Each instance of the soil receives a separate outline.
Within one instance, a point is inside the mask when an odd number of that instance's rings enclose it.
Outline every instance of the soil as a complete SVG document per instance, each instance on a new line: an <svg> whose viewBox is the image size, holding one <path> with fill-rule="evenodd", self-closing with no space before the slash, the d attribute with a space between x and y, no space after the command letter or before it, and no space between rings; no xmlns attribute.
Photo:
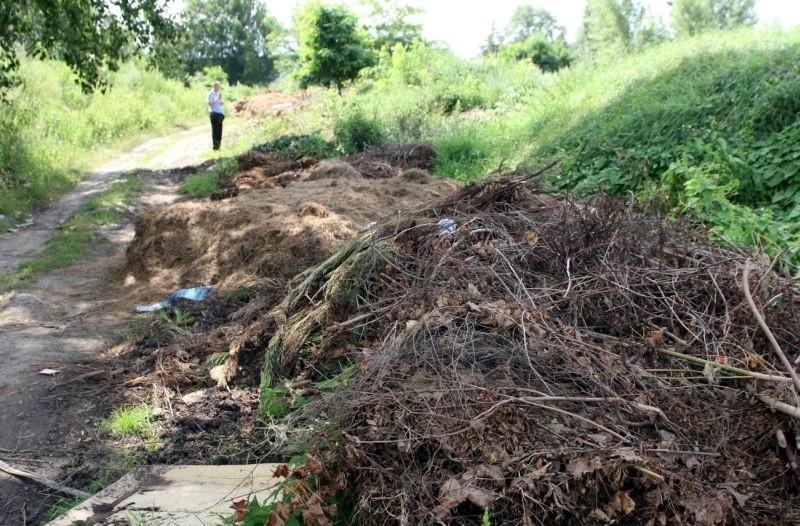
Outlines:
<svg viewBox="0 0 800 526"><path fill-rule="evenodd" d="M253 461L252 452L243 447L255 421L253 414L258 403L259 364L239 359L240 371L226 389L217 389L209 377L209 360L228 351L231 334L210 329L224 324L246 302L235 299L238 290L257 291L259 302L271 302L294 274L328 257L382 217L453 191L455 183L435 179L426 172L428 150L417 146L406 152L395 150L342 160L306 160L292 168L266 156L243 156L230 196L200 201L180 198L177 187L187 175L205 169L199 155L207 149L205 126L170 137L148 141L101 169L59 201L36 213L31 225L0 236L0 269L12 270L37 252L59 224L75 213L85 199L106 187L123 173L134 171L144 180L144 188L120 222L104 231L107 240L92 246L84 261L71 267L49 272L29 281L24 290L9 295L0 306L0 390L6 402L0 406L0 459L14 466L86 491L92 481L112 482L128 468L144 463L220 463ZM64 496L0 472L0 524L42 524L48 520L48 513ZM151 452L98 430L113 408L147 399L158 407L161 445ZM192 327L182 327L175 315L134 314L134 306L163 300L176 288L211 282L217 289L207 301L179 303L179 311L192 317ZM45 367L59 372L53 376L39 374Z"/></svg>

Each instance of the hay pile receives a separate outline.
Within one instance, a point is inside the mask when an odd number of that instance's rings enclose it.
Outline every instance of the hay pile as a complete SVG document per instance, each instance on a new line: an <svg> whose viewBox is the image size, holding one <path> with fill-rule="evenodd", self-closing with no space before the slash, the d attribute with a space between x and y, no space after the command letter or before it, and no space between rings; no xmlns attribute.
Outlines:
<svg viewBox="0 0 800 526"><path fill-rule="evenodd" d="M233 103L234 113L250 118L257 116L278 116L287 111L291 110L295 110L307 103L308 98L301 96L292 96L280 93L270 92L246 97Z"/></svg>
<svg viewBox="0 0 800 526"><path fill-rule="evenodd" d="M800 524L797 419L770 407L783 403L796 406L798 391L755 318L741 288L747 255L709 245L700 233L639 210L635 204L601 197L584 206L541 198L520 178L490 178L364 235L320 265L304 272L284 300L267 314L254 314L249 329L231 344L232 357L260 350L265 352L265 381L298 385L336 376L343 364L355 363L354 375L344 387L299 411L292 424L299 433L315 422L328 421L328 448L317 453L324 461L328 478L320 493L352 492L364 524L480 524L486 509L492 524ZM799 297L794 283L775 274L766 262L758 262L745 281L778 344L793 359L800 348ZM318 495L294 494L290 506L318 506Z"/></svg>
<svg viewBox="0 0 800 526"><path fill-rule="evenodd" d="M135 222L135 237L128 249L126 273L128 283L147 283L150 288L166 291L200 283L218 284L223 290L253 285L264 279L286 279L327 258L343 245L358 236L371 222L435 196L445 195L457 187L456 183L435 179L419 169L405 170L399 164L395 169L398 176L388 179L367 179L348 163L337 160L318 161L307 158L288 162L251 151L239 158L239 172L227 194L212 202L183 202L138 216ZM410 146L409 151L420 147Z"/></svg>

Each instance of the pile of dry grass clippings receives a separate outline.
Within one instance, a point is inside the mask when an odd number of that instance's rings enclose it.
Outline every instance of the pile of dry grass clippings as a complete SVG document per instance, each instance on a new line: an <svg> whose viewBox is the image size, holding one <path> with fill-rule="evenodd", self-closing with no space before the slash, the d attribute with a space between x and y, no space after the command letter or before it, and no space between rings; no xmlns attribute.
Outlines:
<svg viewBox="0 0 800 526"><path fill-rule="evenodd" d="M234 182L236 191L217 201L186 202L151 211L136 218L134 239L128 249L127 277L133 283L145 282L152 288L164 291L199 284L215 284L227 289L251 286L265 279L286 279L329 257L375 221L434 197L449 194L458 184L434 178L416 168L391 179L366 179L350 165L339 160L314 161L307 159L296 161L276 160L254 152L240 158L240 173Z"/></svg>
<svg viewBox="0 0 800 526"><path fill-rule="evenodd" d="M800 435L796 418L774 410L775 402L796 406L798 392L746 301L741 283L747 254L710 245L699 231L643 211L634 203L599 196L587 204L554 201L537 195L523 177L493 177L464 188L426 208L381 225L301 276L280 305L256 319L232 348L236 352L267 338L265 375L274 384L286 378L315 381L335 373L344 361L355 364L355 373L337 393L305 407L293 420L299 430L311 422L328 421L329 448L318 452L331 475L330 488L350 490L365 524L480 524L486 512L493 524L797 524L800 520L796 453ZM781 277L760 260L747 284L778 345L793 358L800 348L799 299L795 281Z"/></svg>

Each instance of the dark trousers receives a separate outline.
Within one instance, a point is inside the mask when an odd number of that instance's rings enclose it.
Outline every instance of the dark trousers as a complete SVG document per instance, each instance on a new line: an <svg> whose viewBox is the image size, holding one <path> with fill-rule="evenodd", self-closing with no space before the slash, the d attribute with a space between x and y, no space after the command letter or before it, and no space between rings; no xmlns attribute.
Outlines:
<svg viewBox="0 0 800 526"><path fill-rule="evenodd" d="M212 135L213 149L218 150L221 145L224 114L220 113L212 112L210 114L210 118L212 129Z"/></svg>

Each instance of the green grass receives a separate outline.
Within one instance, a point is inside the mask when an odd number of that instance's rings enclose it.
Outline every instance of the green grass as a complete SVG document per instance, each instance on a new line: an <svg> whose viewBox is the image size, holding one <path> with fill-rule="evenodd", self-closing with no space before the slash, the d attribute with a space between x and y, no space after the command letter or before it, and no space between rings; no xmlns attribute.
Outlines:
<svg viewBox="0 0 800 526"><path fill-rule="evenodd" d="M202 198L207 197L222 186L231 182L238 172L237 158L231 157L220 158L211 169L205 172L187 177L181 187L182 192L194 198Z"/></svg>
<svg viewBox="0 0 800 526"><path fill-rule="evenodd" d="M45 517L46 521L49 522L55 520L68 512L73 508L84 501L85 499L81 497L67 497L59 496L54 504L46 510Z"/></svg>
<svg viewBox="0 0 800 526"><path fill-rule="evenodd" d="M148 404L143 402L137 405L120 408L113 411L109 418L103 421L100 426L100 430L120 438L129 437L135 437L146 440L153 440L156 435L156 426L153 408Z"/></svg>

